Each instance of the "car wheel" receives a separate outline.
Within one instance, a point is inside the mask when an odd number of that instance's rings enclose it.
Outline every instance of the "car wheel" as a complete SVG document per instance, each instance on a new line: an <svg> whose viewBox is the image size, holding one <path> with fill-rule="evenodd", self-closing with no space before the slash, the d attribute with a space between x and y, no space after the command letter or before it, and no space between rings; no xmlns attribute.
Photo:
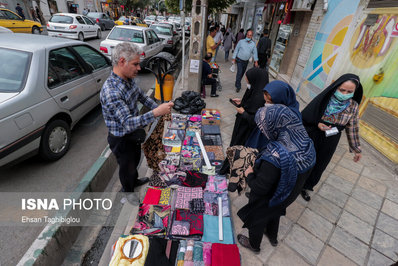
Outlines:
<svg viewBox="0 0 398 266"><path fill-rule="evenodd" d="M32 29L32 34L41 34L41 33L40 29L36 26L33 26Z"/></svg>
<svg viewBox="0 0 398 266"><path fill-rule="evenodd" d="M81 31L78 35L78 40L80 41L84 41L84 36L82 32Z"/></svg>
<svg viewBox="0 0 398 266"><path fill-rule="evenodd" d="M101 27L101 31L105 31L106 29L105 25L103 24L99 27Z"/></svg>
<svg viewBox="0 0 398 266"><path fill-rule="evenodd" d="M102 35L101 30L98 30L97 33L97 39L101 39Z"/></svg>
<svg viewBox="0 0 398 266"><path fill-rule="evenodd" d="M40 150L40 155L44 160L54 161L59 159L65 155L68 150L70 146L71 133L69 125L63 120L53 120L47 125L45 129L41 139Z"/></svg>

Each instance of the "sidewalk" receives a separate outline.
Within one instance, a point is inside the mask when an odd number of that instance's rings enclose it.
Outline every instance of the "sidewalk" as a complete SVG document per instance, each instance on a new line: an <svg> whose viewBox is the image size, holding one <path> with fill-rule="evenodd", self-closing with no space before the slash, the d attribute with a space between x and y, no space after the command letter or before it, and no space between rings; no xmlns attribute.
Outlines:
<svg viewBox="0 0 398 266"><path fill-rule="evenodd" d="M352 162L353 155L349 154L346 138L342 136L341 141L333 158L315 191L310 202L305 202L300 196L287 210L287 215L281 218L277 247L272 247L265 236L261 245L261 253L257 255L239 245L243 265L335 265L390 265L398 260L398 179L374 153L369 152L370 146L363 143L364 151L362 160L358 163ZM245 80L242 81L242 89L240 93L236 93L234 88L235 74L229 71L231 63L223 63L224 52L220 51L218 61L222 71L220 75L223 88L218 98L210 98L210 86L206 86L207 94L206 102L208 108L218 108L221 112L222 118L221 127L224 151L229 145L235 119L236 109L227 99L243 96L246 86ZM229 193L231 201L231 210L236 235L241 231L242 222L236 215L237 211L246 204L248 200L242 193L241 197L236 193ZM113 233L108 245L113 243L119 234L128 232L135 218L136 210L122 211L121 215L128 215L124 219L129 220L127 227L121 227ZM99 265L105 265L109 263L110 255L107 247ZM178 81L175 86L177 90L174 95L179 96L182 91ZM147 170L144 160L141 167L140 172ZM142 200L143 192L143 187L140 192ZM151 172L149 168L146 177Z"/></svg>

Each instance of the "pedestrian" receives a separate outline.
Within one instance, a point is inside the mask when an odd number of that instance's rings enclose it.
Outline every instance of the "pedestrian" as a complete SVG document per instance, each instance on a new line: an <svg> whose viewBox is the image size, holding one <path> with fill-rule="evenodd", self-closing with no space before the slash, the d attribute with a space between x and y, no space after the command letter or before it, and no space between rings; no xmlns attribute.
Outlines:
<svg viewBox="0 0 398 266"><path fill-rule="evenodd" d="M83 10L83 14L85 17L88 13L88 12L87 8L84 8Z"/></svg>
<svg viewBox="0 0 398 266"><path fill-rule="evenodd" d="M18 2L17 5L16 10L19 16L22 17L23 21L25 18L25 16L22 8Z"/></svg>
<svg viewBox="0 0 398 266"><path fill-rule="evenodd" d="M212 53L210 54L215 55L216 49L221 43L221 41L220 40L217 44L214 39L214 38L216 34L216 29L217 28L213 27L211 29L210 27L210 32L208 36L207 35L206 46L206 52L208 53ZM214 62L214 57L213 55L212 62Z"/></svg>
<svg viewBox="0 0 398 266"><path fill-rule="evenodd" d="M38 7L37 5L35 8L36 14L38 18L39 19L41 24L43 25L44 24L43 21L41 14L41 12L39 8Z"/></svg>
<svg viewBox="0 0 398 266"><path fill-rule="evenodd" d="M154 121L156 117L169 113L173 104L172 102L164 103L159 106L140 89L136 84L135 79L140 69L140 54L143 52L136 45L125 42L117 45L112 52L112 60L113 70L101 89L100 97L104 119L109 131L108 140L109 145L116 158L119 165L119 176L124 192L133 192L135 188L147 182L149 178L138 179L138 174L137 167L140 160L141 152L141 144L145 138L145 132L143 127ZM138 101L150 109L147 113L140 115L137 106Z"/></svg>
<svg viewBox="0 0 398 266"><path fill-rule="evenodd" d="M362 158L359 137L358 112L363 93L363 89L358 76L353 74L344 74L324 90L310 102L302 112L303 119L303 123L314 144L316 152L316 164L303 189L301 195L308 202L311 198L308 191L313 191L313 189L318 183L324 171L332 158L340 139L341 133L345 128L347 136L350 152L354 152L354 162L358 162Z"/></svg>
<svg viewBox="0 0 398 266"><path fill-rule="evenodd" d="M228 28L224 36L224 43L223 43L225 55L225 62L227 62L228 61L230 49L232 48L232 43L235 42L235 38L231 31L231 28Z"/></svg>
<svg viewBox="0 0 398 266"><path fill-rule="evenodd" d="M260 39L257 45L258 56L259 60L259 67L262 68L269 70L268 69L268 65L271 53L271 41L268 36L269 36L269 32L268 29L264 29L263 33L263 37L261 38Z"/></svg>
<svg viewBox="0 0 398 266"><path fill-rule="evenodd" d="M218 25L216 25L216 34L214 38L215 43L220 43L220 45L216 47L215 54L213 54L214 56L213 60L212 61L212 62L216 62L216 58L217 58L218 51L220 47L223 42L223 34L220 30L220 26Z"/></svg>
<svg viewBox="0 0 398 266"><path fill-rule="evenodd" d="M218 97L220 96L216 94L217 83L216 79L212 77L212 72L211 68L209 64L212 58L213 57L211 53L207 53L204 58L202 64L202 85L211 85L211 97ZM202 98L205 98L206 94L205 90L203 90L202 93Z"/></svg>
<svg viewBox="0 0 398 266"><path fill-rule="evenodd" d="M39 21L37 17L36 16L35 9L34 11L33 7L30 7L30 12L32 19L32 20L37 21Z"/></svg>
<svg viewBox="0 0 398 266"><path fill-rule="evenodd" d="M280 81L272 81L264 89L265 106L259 109L254 119L257 125L257 131L266 141L266 146L258 154L253 168L249 166L245 173L247 182L251 189L250 193L245 193L249 198L249 203L239 210L237 214L244 223L243 227L249 230L248 236L242 233L237 236L239 243L245 247L255 252L259 252L262 239L264 234L267 236L272 246L276 246L278 242L279 217L286 214L286 209L299 195L305 181L315 163L315 149L302 123L297 100L294 91L287 83ZM265 144L257 142L258 138L253 137L248 144L249 147L256 148Z"/></svg>
<svg viewBox="0 0 398 266"><path fill-rule="evenodd" d="M236 35L235 37L234 48L235 49L240 40L245 38L244 31L243 27Z"/></svg>
<svg viewBox="0 0 398 266"><path fill-rule="evenodd" d="M241 80L247 68L248 63L250 58L253 57L254 61L254 64L257 68L258 64L258 58L256 45L254 41L252 40L253 32L250 28L246 34L246 38L239 41L239 42L234 51L232 58L233 58L232 62L237 64L237 68L236 79L235 84L236 92L239 92L241 88Z"/></svg>

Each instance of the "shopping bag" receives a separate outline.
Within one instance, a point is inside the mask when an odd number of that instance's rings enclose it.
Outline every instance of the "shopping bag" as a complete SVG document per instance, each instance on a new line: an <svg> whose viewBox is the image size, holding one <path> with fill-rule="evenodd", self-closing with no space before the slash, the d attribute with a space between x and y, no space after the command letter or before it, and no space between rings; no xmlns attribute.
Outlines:
<svg viewBox="0 0 398 266"><path fill-rule="evenodd" d="M232 72L235 72L236 66L235 64L232 64L230 68L231 73Z"/></svg>

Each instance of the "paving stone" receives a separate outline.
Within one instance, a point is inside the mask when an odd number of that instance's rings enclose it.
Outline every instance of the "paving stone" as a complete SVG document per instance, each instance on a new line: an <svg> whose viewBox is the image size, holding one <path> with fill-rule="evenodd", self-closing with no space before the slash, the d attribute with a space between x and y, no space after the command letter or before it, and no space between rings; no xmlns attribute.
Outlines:
<svg viewBox="0 0 398 266"><path fill-rule="evenodd" d="M378 251L391 259L395 261L398 261L398 240L392 237L377 229L376 229L372 243L372 248L376 249Z"/></svg>
<svg viewBox="0 0 398 266"><path fill-rule="evenodd" d="M350 194L354 186L354 184L348 181L333 174L332 175L331 173L325 182L331 185L336 188L340 189L342 191L347 194Z"/></svg>
<svg viewBox="0 0 398 266"><path fill-rule="evenodd" d="M398 221L383 213L380 213L376 226L378 228L384 232L397 239L398 239Z"/></svg>
<svg viewBox="0 0 398 266"><path fill-rule="evenodd" d="M394 174L385 169L385 167L381 165L377 165L373 167L371 167L365 166L363 171L362 174L363 175L375 180L380 181L386 181L390 180L391 181L395 179L395 178Z"/></svg>
<svg viewBox="0 0 398 266"><path fill-rule="evenodd" d="M321 189L320 189L318 193L323 197L329 200L334 203L340 207L344 207L346 200L347 202L348 197L349 196L340 190L332 186L327 184L323 184Z"/></svg>
<svg viewBox="0 0 398 266"><path fill-rule="evenodd" d="M320 214L321 216L325 218L329 221L333 223L336 223L342 209L333 203L318 195L314 195L308 205L308 207L316 213Z"/></svg>
<svg viewBox="0 0 398 266"><path fill-rule="evenodd" d="M333 265L356 266L354 265L358 265L337 251L333 248L329 246L327 246L318 264L316 265L321 266L330 266L333 262Z"/></svg>
<svg viewBox="0 0 398 266"><path fill-rule="evenodd" d="M337 165L333 170L333 174L338 176L352 183L355 183L359 176L359 174L352 171L346 168L339 165Z"/></svg>
<svg viewBox="0 0 398 266"><path fill-rule="evenodd" d="M287 234L292 226L293 224L293 222L285 216L281 216L280 221L279 229L278 234L278 239L284 239ZM265 238L268 240L265 242L269 242L268 239L269 238Z"/></svg>
<svg viewBox="0 0 398 266"><path fill-rule="evenodd" d="M344 209L358 217L362 220L373 226L374 225L375 225L378 213L378 210L377 210L354 198L350 197Z"/></svg>
<svg viewBox="0 0 398 266"><path fill-rule="evenodd" d="M371 239L373 230L373 226L372 226L346 211L343 211L343 212L339 220L338 225L348 232L353 235L367 244L369 244Z"/></svg>
<svg viewBox="0 0 398 266"><path fill-rule="evenodd" d="M343 147L345 146L341 144L345 144L342 142L344 141L342 137L340 145L338 145L334 154L336 155L340 155L340 156L344 155L347 151L346 147Z"/></svg>
<svg viewBox="0 0 398 266"><path fill-rule="evenodd" d="M343 156L335 153L332 158L331 161L332 162L336 164L337 163L341 160L342 157Z"/></svg>
<svg viewBox="0 0 398 266"><path fill-rule="evenodd" d="M310 265L301 257L291 249L284 244L282 244L278 247L276 251L271 257L267 264L268 265L289 266L303 266ZM250 264L245 262L245 265L251 265L255 266L255 264Z"/></svg>
<svg viewBox="0 0 398 266"><path fill-rule="evenodd" d="M380 196L365 189L361 187L357 186L358 187L355 187L351 196L359 200L376 209L380 209L383 201L383 198Z"/></svg>
<svg viewBox="0 0 398 266"><path fill-rule="evenodd" d="M325 172L329 172L333 171L334 167L335 169L336 163L332 162L330 162L327 167L326 166Z"/></svg>
<svg viewBox="0 0 398 266"><path fill-rule="evenodd" d="M326 220L326 219L307 208L306 208L304 212L301 216L298 222L302 227L306 229L317 237L325 243L329 236L333 229L333 224Z"/></svg>
<svg viewBox="0 0 398 266"><path fill-rule="evenodd" d="M367 266L384 265L393 265L394 261L391 260L385 256L373 249L371 249L371 250Z"/></svg>
<svg viewBox="0 0 398 266"><path fill-rule="evenodd" d="M398 204L391 201L387 199L384 202L382 209L382 213L383 212L388 215L396 219L398 219Z"/></svg>
<svg viewBox="0 0 398 266"><path fill-rule="evenodd" d="M292 231L289 233L284 242L302 256L308 261L313 264L315 264L319 255L322 250L324 243L313 235L298 225L294 225Z"/></svg>
<svg viewBox="0 0 398 266"><path fill-rule="evenodd" d="M387 187L383 184L379 182L364 176L361 176L358 182L358 185L367 190L375 193L384 198Z"/></svg>
<svg viewBox="0 0 398 266"><path fill-rule="evenodd" d="M232 200L232 204L237 208L238 211L240 209L248 203L248 199L243 192L240 196L238 196Z"/></svg>
<svg viewBox="0 0 398 266"><path fill-rule="evenodd" d="M339 166L340 165L350 170L359 174L361 173L364 167L362 164L357 163L353 162L353 158L354 156L353 154L348 152L348 153L345 154L339 162Z"/></svg>
<svg viewBox="0 0 398 266"><path fill-rule="evenodd" d="M368 250L368 246L367 246L359 240L350 234L337 226L329 242L330 245L338 251L347 257L351 260L359 264L359 265L363 265L365 261Z"/></svg>
<svg viewBox="0 0 398 266"><path fill-rule="evenodd" d="M389 188L387 194L386 198L396 203L398 203L398 189L396 188Z"/></svg>
<svg viewBox="0 0 398 266"><path fill-rule="evenodd" d="M286 216L291 220L295 222L296 221L297 221L303 212L305 208L303 205L299 204L297 200L290 205L288 207L286 210ZM300 195L299 197L301 197Z"/></svg>

